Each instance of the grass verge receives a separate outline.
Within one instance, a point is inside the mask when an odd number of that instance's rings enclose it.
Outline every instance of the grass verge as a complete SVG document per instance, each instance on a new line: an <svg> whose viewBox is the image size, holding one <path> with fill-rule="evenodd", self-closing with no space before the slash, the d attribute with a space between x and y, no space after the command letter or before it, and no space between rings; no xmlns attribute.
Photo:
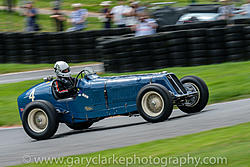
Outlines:
<svg viewBox="0 0 250 167"><path fill-rule="evenodd" d="M90 166L100 167L103 166L115 167L120 166L125 166L126 162L125 160L119 162L119 158L123 157L124 158L130 159L136 156L135 164L129 166L164 166L171 167L175 166L192 167L196 166L203 167L201 166L232 167L245 167L250 165L250 158L249 160L250 152L250 135L249 131L250 127L250 122L247 123L225 128L221 128L199 133L188 135L167 139L159 140L121 148L107 150L88 154L76 155L69 157L60 158L61 162L56 164L55 161L50 161L41 163L18 165L22 167L41 166L60 166L64 165L73 166L87 166L86 159L102 156L103 164L96 164L90 163ZM108 159L113 157L113 154L118 159L118 163L112 161L107 165L103 159ZM147 165L142 163L145 157L149 160ZM190 157L195 158L200 161L192 161ZM161 160L155 161L156 157L157 157ZM151 165L149 163L150 156L151 158ZM141 163L139 163L139 156ZM86 161L79 161L83 159Z"/></svg>
<svg viewBox="0 0 250 167"><path fill-rule="evenodd" d="M54 65L55 64L0 64L0 74L4 74L8 73L19 72L30 71L37 70L48 69L52 69ZM68 65L73 66L75 66L82 65L93 64L97 62L83 62L81 63L71 63Z"/></svg>
<svg viewBox="0 0 250 167"><path fill-rule="evenodd" d="M210 96L209 103L214 103L233 100L246 98L250 98L250 72L249 68L250 64L250 60L245 62L226 63L214 65L210 65L190 67L178 67L162 69L159 70L145 71L117 74L103 74L107 76L110 75L137 74L138 73L144 73L166 71L173 72L180 78L187 75L195 75L200 77L205 80L208 86L210 92ZM13 125L20 124L20 119L18 114L16 100L19 95L33 85L37 83L42 82L42 80L38 80L34 81L28 81L16 83L6 84L0 84L0 115L1 113L0 122L0 126L7 125Z"/></svg>

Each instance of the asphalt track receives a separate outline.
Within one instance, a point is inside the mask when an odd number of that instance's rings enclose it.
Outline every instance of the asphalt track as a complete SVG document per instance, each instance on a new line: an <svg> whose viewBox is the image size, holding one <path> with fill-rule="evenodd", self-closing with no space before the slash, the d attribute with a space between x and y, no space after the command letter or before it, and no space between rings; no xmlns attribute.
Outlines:
<svg viewBox="0 0 250 167"><path fill-rule="evenodd" d="M54 76L54 72L53 68L50 69L33 71L21 72L4 74L0 75L0 84L11 83L24 81L29 80L33 80L42 79L49 76L50 75ZM75 66L71 67L72 74L77 74L85 67L90 67L96 72L104 72L104 67L102 63L98 63L96 64L91 64L87 65Z"/></svg>
<svg viewBox="0 0 250 167"><path fill-rule="evenodd" d="M140 117L121 117L109 118L96 123L88 130L80 131L71 130L64 125L60 125L58 132L52 139L41 141L34 140L27 136L22 128L4 129L0 131L0 166L20 164L27 161L24 160L32 160L36 157L54 157L85 153L93 152L108 149L126 146L154 140L167 138L204 131L216 128L230 126L246 122L250 122L250 99L241 100L210 105L205 108L203 112L197 114L189 115L183 113L179 110L175 110L172 114L171 118L167 121L155 124L146 122Z"/></svg>

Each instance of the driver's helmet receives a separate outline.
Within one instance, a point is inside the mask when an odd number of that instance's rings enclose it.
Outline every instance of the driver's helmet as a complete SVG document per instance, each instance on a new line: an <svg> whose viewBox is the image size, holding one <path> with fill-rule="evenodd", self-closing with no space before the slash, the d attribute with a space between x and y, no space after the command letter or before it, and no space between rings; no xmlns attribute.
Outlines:
<svg viewBox="0 0 250 167"><path fill-rule="evenodd" d="M71 77L71 73L69 65L65 62L63 61L57 61L54 66L54 68L55 72L58 77Z"/></svg>

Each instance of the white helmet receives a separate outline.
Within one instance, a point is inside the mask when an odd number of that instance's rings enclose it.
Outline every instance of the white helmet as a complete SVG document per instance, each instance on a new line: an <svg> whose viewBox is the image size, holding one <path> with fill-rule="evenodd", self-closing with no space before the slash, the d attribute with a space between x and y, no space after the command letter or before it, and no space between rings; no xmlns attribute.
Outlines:
<svg viewBox="0 0 250 167"><path fill-rule="evenodd" d="M54 69L57 76L62 77L71 77L71 73L69 65L65 62L63 61L57 61L54 66Z"/></svg>

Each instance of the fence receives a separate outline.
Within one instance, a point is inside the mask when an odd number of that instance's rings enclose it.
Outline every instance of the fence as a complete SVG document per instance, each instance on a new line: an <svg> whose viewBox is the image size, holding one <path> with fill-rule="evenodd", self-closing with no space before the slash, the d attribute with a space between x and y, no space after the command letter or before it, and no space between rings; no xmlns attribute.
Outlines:
<svg viewBox="0 0 250 167"><path fill-rule="evenodd" d="M233 21L237 24L233 26L226 26L226 21L220 21L204 23L168 26L161 27L156 35L141 37L125 37L132 33L129 29L113 29L97 31L92 31L69 33L64 32L58 33L0 33L0 63L53 63L58 60L64 60L70 62L97 61L103 61L105 65L106 70L112 72L121 72L143 70L148 70L167 67L178 66L186 66L217 63L229 61L244 60L249 60L250 50L250 27L246 25L250 23L250 19L241 19Z"/></svg>

